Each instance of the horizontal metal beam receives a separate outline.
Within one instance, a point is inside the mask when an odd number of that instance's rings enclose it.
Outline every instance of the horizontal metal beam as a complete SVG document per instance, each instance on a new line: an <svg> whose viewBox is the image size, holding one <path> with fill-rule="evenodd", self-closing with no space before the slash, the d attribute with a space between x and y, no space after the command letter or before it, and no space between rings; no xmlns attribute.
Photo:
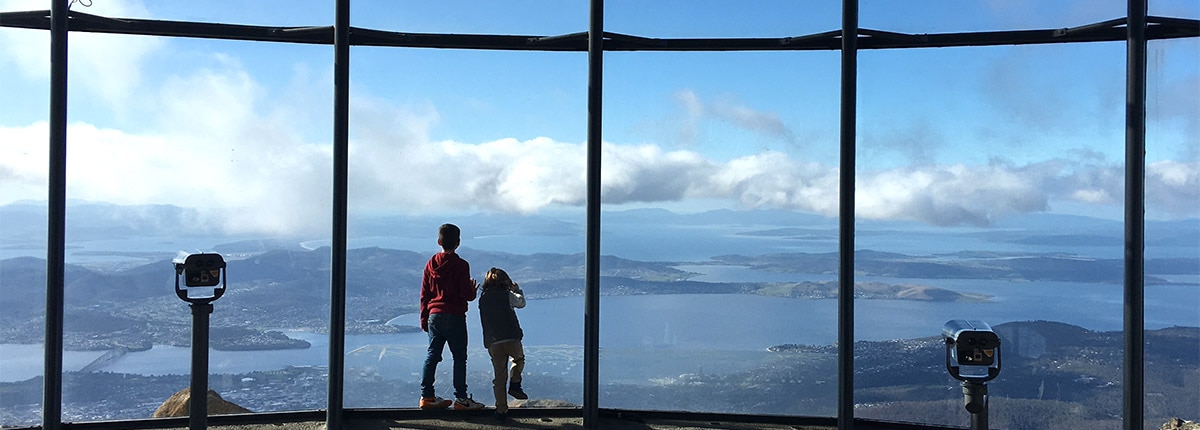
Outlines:
<svg viewBox="0 0 1200 430"><path fill-rule="evenodd" d="M72 11L70 15L70 31L136 35L333 45L333 26L309 26L287 27L105 17ZM1015 45L1118 41L1126 40L1125 18L1068 28L1028 30L918 34L900 33L860 28L858 38L858 49L891 49ZM350 27L350 42L352 46L407 47L419 48L587 52L586 32L549 36L409 33ZM841 50L840 31L829 31L807 35L766 38L654 38L605 32L604 51L756 51ZM1166 17L1147 17L1147 40L1200 37L1200 20ZM48 11L0 12L0 27L50 30L50 15Z"/></svg>
<svg viewBox="0 0 1200 430"><path fill-rule="evenodd" d="M275 27L180 21L110 18L73 11L69 15L69 25L72 31L118 34L182 37L213 39L322 44L333 44L333 27L306 27ZM0 27L7 27L37 29L48 29L49 17L48 11L0 13Z"/></svg>
<svg viewBox="0 0 1200 430"><path fill-rule="evenodd" d="M582 52L586 51L586 36L581 39L554 36L550 37L515 35L434 34L393 32L353 27L350 30L350 44L354 46L403 47L452 49L503 50L548 51L573 51Z"/></svg>

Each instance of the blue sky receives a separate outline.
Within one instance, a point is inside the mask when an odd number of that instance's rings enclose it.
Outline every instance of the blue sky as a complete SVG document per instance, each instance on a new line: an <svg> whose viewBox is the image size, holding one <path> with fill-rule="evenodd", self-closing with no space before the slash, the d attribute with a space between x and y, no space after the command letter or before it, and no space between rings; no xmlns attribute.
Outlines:
<svg viewBox="0 0 1200 430"><path fill-rule="evenodd" d="M238 228L275 232L328 228L332 124L331 47L71 33L68 197L125 204L171 204L212 209L210 222L237 221ZM1119 43L865 51L859 55L858 217L866 219L900 219L947 226L985 226L1002 217L1029 212L1079 213L1118 219L1122 213L1125 46ZM587 82L585 53L468 51L358 47L351 52L351 213L507 212L528 214L582 208ZM616 52L605 55L604 200L608 208L659 207L680 210L772 208L837 217L839 52L807 52ZM1153 41L1150 46L1147 212L1152 219L1200 217L1200 40ZM840 1L608 1L605 23L609 31L649 37L787 37L835 30L840 24ZM0 203L45 198L45 153L48 86L48 35L42 31L0 28ZM586 31L588 6L585 1L435 2L353 1L354 26L406 32L554 35ZM918 33L1073 27L1124 16L1125 1L900 1L861 1L862 28ZM330 25L334 10L328 1L213 2L93 0L73 7L95 15L271 25ZM1200 18L1200 2L1151 1L1150 14ZM47 9L49 2L15 0L0 5L2 11ZM218 202L196 203L197 195L222 195Z"/></svg>

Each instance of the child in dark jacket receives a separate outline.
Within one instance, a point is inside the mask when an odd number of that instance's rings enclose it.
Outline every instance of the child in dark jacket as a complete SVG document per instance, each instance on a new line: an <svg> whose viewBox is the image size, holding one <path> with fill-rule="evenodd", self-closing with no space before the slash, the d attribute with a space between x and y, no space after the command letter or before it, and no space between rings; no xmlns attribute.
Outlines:
<svg viewBox="0 0 1200 430"><path fill-rule="evenodd" d="M506 420L508 408L507 396L511 395L518 400L528 399L521 386L525 358L522 343L523 333L514 309L524 307L526 302L523 292L502 269L492 268L486 273L478 304L483 331L484 343L490 354L494 370L493 389L496 401L496 417L500 420ZM509 359L513 362L510 369ZM506 395L505 386L508 383Z"/></svg>

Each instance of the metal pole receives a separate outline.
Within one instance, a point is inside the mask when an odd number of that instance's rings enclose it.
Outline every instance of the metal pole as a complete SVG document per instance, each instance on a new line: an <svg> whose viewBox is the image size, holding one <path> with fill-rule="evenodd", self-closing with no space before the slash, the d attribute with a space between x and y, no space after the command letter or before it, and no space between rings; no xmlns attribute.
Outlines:
<svg viewBox="0 0 1200 430"><path fill-rule="evenodd" d="M600 306L600 285L601 173L601 150L603 54L603 0L591 0L588 45L588 107L587 130L587 164L586 181L587 193L586 216L584 343L584 367L583 420L584 429L599 429L599 413L598 394L599 390Z"/></svg>
<svg viewBox="0 0 1200 430"><path fill-rule="evenodd" d="M989 409L988 402L988 390L986 385L982 383L971 381L963 381L962 385L965 405L970 415L971 430L988 430L989 426L988 419Z"/></svg>
<svg viewBox="0 0 1200 430"><path fill-rule="evenodd" d="M1144 256L1145 160L1146 142L1145 138L1147 45L1146 30L1147 0L1129 0L1128 7L1126 134L1125 213L1124 334L1123 429L1128 430L1141 430L1144 425Z"/></svg>
<svg viewBox="0 0 1200 430"><path fill-rule="evenodd" d="M989 430L988 417L988 412L985 406L985 410L979 413L973 414L971 416L971 430Z"/></svg>
<svg viewBox="0 0 1200 430"><path fill-rule="evenodd" d="M46 288L45 339L44 345L43 428L49 430L59 430L62 425L62 391L65 243L67 124L68 0L56 0L51 2L51 69L48 185L48 212Z"/></svg>
<svg viewBox="0 0 1200 430"><path fill-rule="evenodd" d="M335 51L334 90L333 183L330 305L329 370L326 430L340 430L343 425L343 415L346 281L348 165L349 71L349 43L350 15L349 0L337 0L335 7L334 45Z"/></svg>
<svg viewBox="0 0 1200 430"><path fill-rule="evenodd" d="M189 430L205 430L207 426L208 403L207 405L208 380L209 316L213 310L212 303L197 302L191 304L193 319L191 346L191 371L189 413L190 413Z"/></svg>
<svg viewBox="0 0 1200 430"><path fill-rule="evenodd" d="M858 14L858 0L843 0L841 83L839 202L839 261L838 278L839 282L838 317L838 429L843 430L852 430L854 426L854 258L855 207L856 119Z"/></svg>

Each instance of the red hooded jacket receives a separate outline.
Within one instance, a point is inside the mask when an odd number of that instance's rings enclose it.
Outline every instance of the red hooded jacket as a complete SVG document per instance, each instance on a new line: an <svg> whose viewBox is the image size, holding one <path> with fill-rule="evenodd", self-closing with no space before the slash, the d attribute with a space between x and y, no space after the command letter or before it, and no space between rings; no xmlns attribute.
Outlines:
<svg viewBox="0 0 1200 430"><path fill-rule="evenodd" d="M465 316L468 309L468 302L473 301L477 295L476 285L471 280L469 263L454 253L441 252L434 255L426 265L423 276L420 297L420 310L421 326L423 330L427 330L427 321L430 314L435 313L440 313Z"/></svg>

